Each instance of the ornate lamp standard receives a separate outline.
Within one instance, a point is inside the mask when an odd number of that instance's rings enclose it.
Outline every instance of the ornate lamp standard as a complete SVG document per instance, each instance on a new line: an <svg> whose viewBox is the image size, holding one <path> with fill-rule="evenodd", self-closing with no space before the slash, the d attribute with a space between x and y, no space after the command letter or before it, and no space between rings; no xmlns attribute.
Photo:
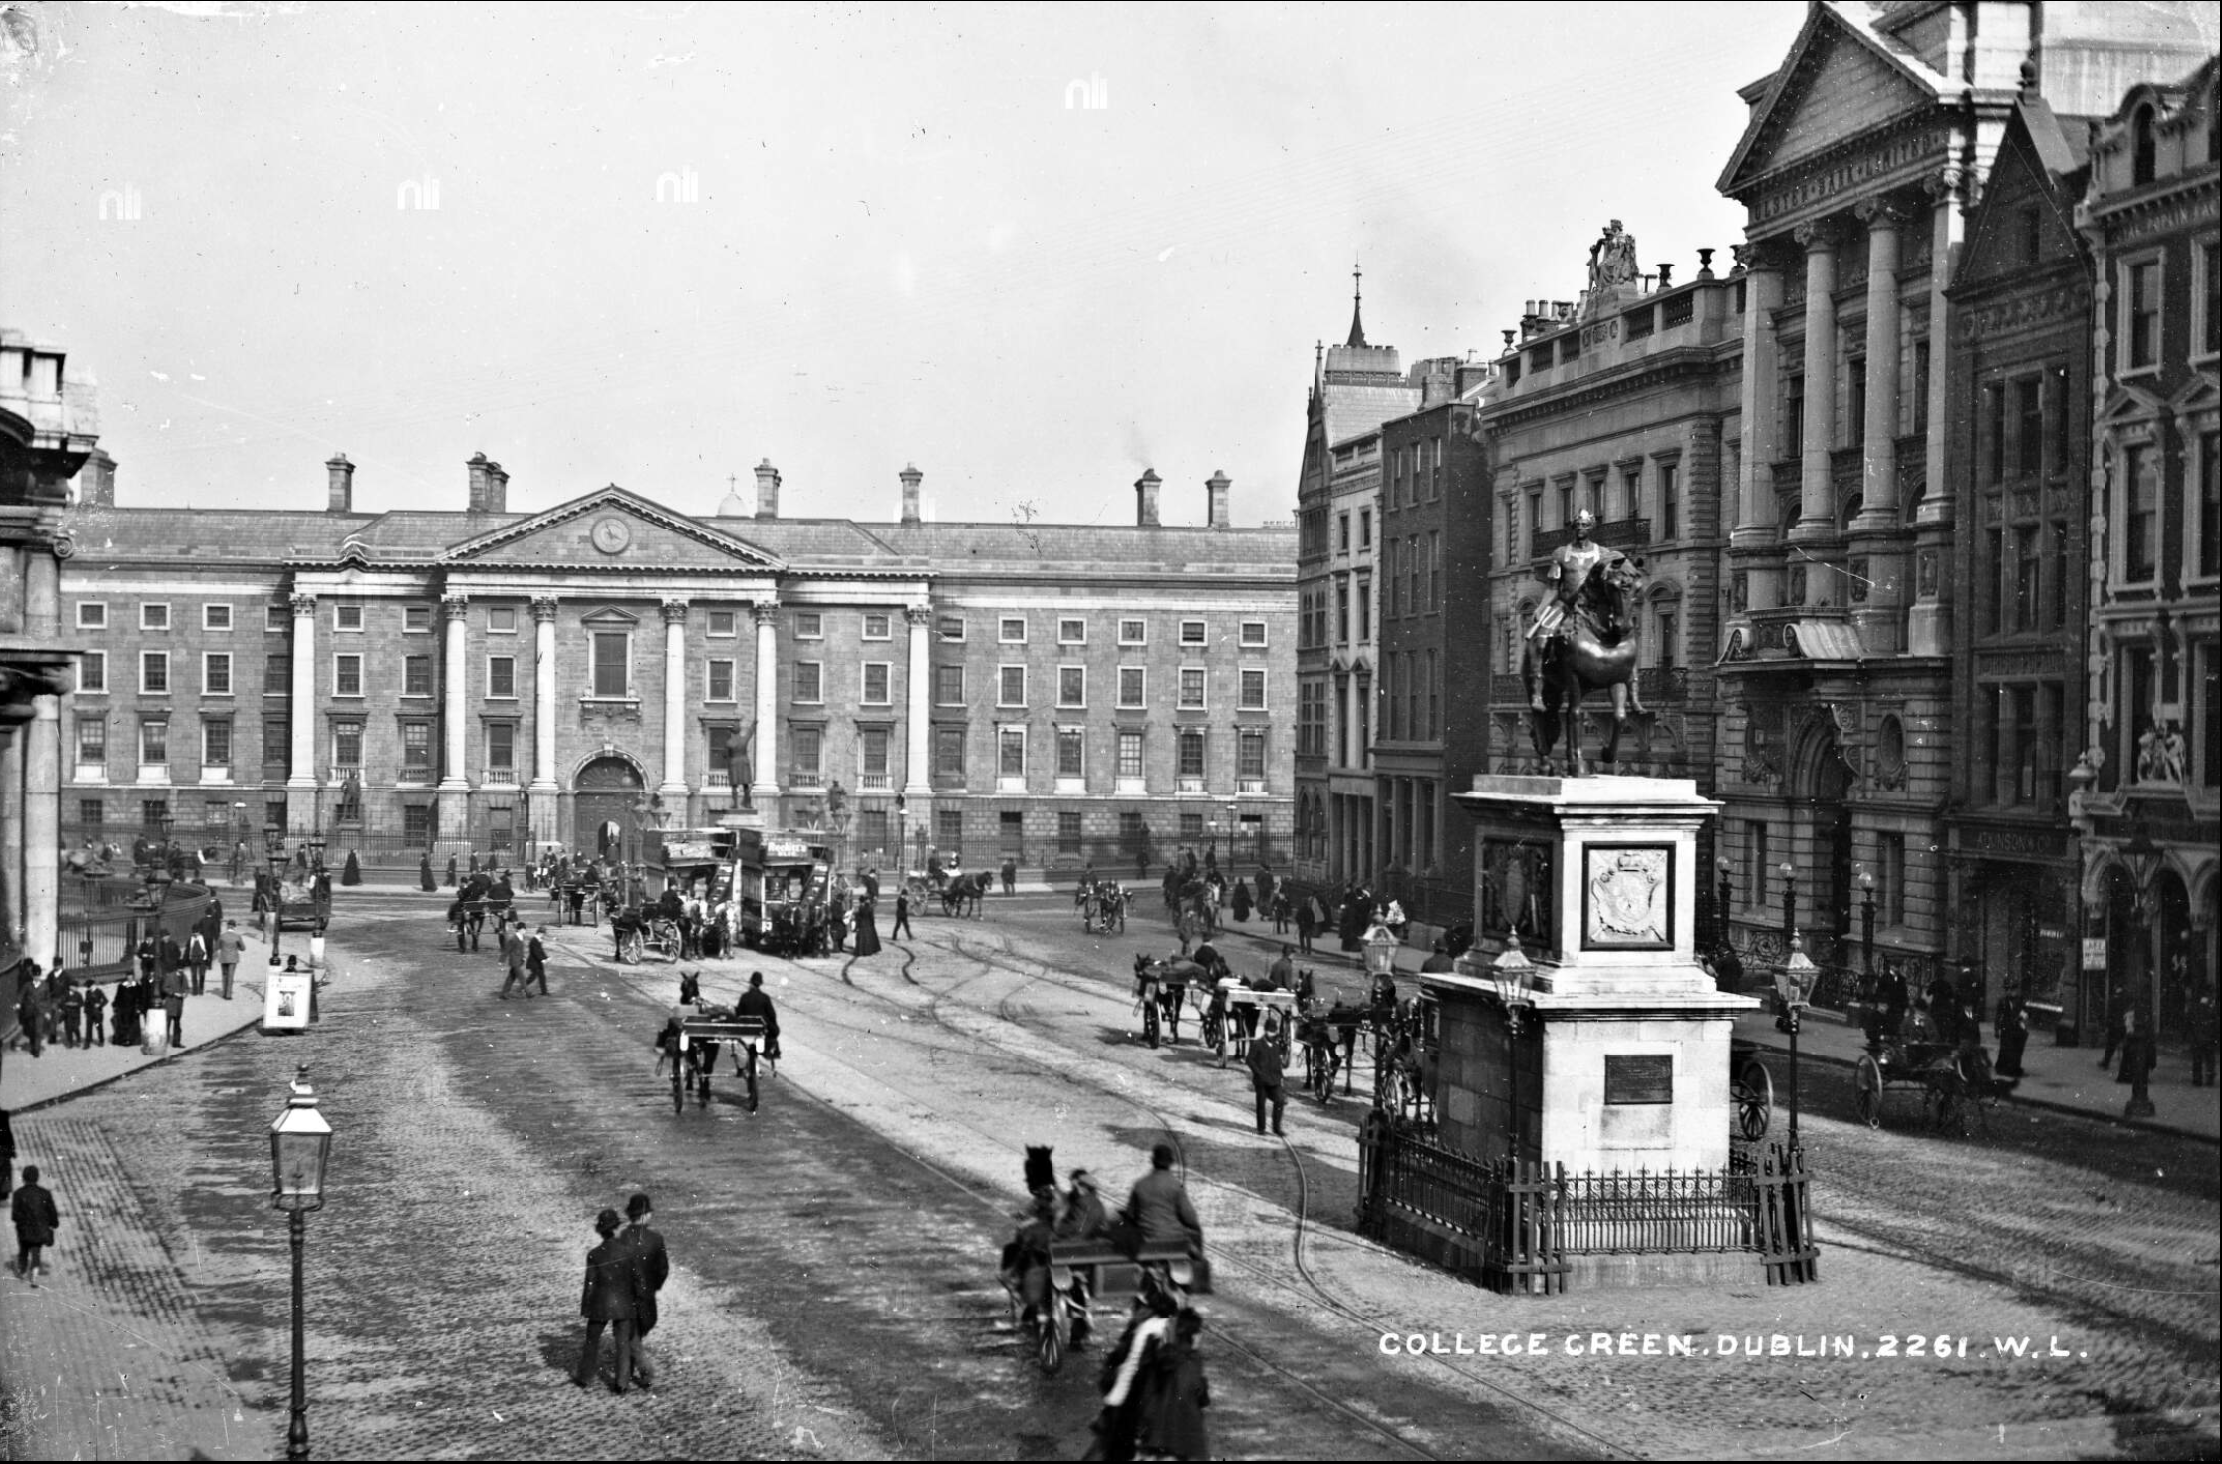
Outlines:
<svg viewBox="0 0 2222 1464"><path fill-rule="evenodd" d="M1534 1006L1526 985L1534 967L1522 948L1516 928L1508 931L1505 947L1490 964L1490 976L1505 1014L1512 1111L1510 1124L1514 1159L1520 1159L1522 1128L1521 1123L1519 1041L1527 1014Z"/></svg>
<svg viewBox="0 0 2222 1464"><path fill-rule="evenodd" d="M1725 853L1716 858L1716 869L1718 876L1717 908L1719 912L1716 935L1718 945L1724 947L1730 946L1730 915L1732 895L1732 861Z"/></svg>
<svg viewBox="0 0 2222 1464"><path fill-rule="evenodd" d="M304 1364L304 1296L303 1269L306 1213L322 1208L324 1180L333 1130L321 1114L304 1064L292 1084L287 1106L270 1127L274 1185L272 1197L274 1208L288 1212L292 1261L292 1361L290 1421L287 1438L288 1460L310 1459L306 1411Z"/></svg>
<svg viewBox="0 0 2222 1464"><path fill-rule="evenodd" d="M270 874L270 885L266 895L270 924L270 964L274 967L280 963L279 948L282 935L283 905L282 879L286 861L284 830L280 824L272 823L265 827L266 857Z"/></svg>
<svg viewBox="0 0 2222 1464"><path fill-rule="evenodd" d="M1785 1016L1786 1028L1790 1038L1790 1098L1789 1145L1792 1151L1799 1150L1799 1114L1798 1039L1801 1016L1819 974L1818 970L1805 954L1799 937L1792 931L1788 956L1777 977L1777 990Z"/></svg>
<svg viewBox="0 0 2222 1464"><path fill-rule="evenodd" d="M234 802L233 836L235 842L228 861L229 883L236 886L244 875L247 859L244 849L248 830L246 820L246 803L242 800Z"/></svg>
<svg viewBox="0 0 2222 1464"><path fill-rule="evenodd" d="M1874 976L1875 900L1876 881L1871 871L1863 870L1857 880L1861 893L1861 909L1863 956L1863 976L1866 990L1871 995Z"/></svg>
<svg viewBox="0 0 2222 1464"><path fill-rule="evenodd" d="M1777 868L1783 883L1783 935L1786 943L1795 936L1796 889L1797 871L1795 865L1786 858Z"/></svg>

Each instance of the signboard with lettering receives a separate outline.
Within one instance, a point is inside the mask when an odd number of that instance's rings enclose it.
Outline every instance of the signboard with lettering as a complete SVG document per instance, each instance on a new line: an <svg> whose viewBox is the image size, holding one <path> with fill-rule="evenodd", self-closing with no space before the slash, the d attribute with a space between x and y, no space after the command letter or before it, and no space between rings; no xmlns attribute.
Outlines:
<svg viewBox="0 0 2222 1464"><path fill-rule="evenodd" d="M2107 940L2103 937L2087 937L2082 940L2082 968L2087 971L2100 971L2105 969L2107 962Z"/></svg>
<svg viewBox="0 0 2222 1464"><path fill-rule="evenodd" d="M1673 1054L1605 1054L1604 1059L1603 1102L1608 1105L1643 1104L1671 1104L1673 1100Z"/></svg>

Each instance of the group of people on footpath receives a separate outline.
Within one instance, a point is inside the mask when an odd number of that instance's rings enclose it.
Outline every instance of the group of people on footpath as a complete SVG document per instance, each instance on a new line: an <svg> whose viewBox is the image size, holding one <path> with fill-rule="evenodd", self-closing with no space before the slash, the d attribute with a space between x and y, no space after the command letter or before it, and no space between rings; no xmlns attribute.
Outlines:
<svg viewBox="0 0 2222 1464"><path fill-rule="evenodd" d="M669 1278L669 1261L664 1239L653 1227L653 1205L648 1193L633 1194L622 1217L614 1207L601 1210L595 1220L598 1243L588 1251L580 1311L586 1322L586 1337L571 1378L583 1389L597 1381L605 1329L613 1343L612 1391L622 1395L634 1386L653 1389L657 1372L645 1344L658 1322L658 1294Z"/></svg>

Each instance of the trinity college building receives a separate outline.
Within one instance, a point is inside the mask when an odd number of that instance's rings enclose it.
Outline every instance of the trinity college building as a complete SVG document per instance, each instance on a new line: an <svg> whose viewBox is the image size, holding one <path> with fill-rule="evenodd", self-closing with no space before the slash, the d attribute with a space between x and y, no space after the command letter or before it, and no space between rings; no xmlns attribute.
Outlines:
<svg viewBox="0 0 2222 1464"><path fill-rule="evenodd" d="M930 843L976 867L1012 858L1029 867L1157 865L1183 845L1259 860L1285 848L1293 825L1294 532L1231 526L1226 476L1208 481L1206 527L1162 526L1154 471L1139 481L1134 526L927 523L919 515L920 472L906 468L898 523L782 518L778 470L759 465L753 502L729 493L714 515L691 517L613 484L538 513L508 513L501 465L473 456L453 506L358 514L346 456L330 459L324 511L215 511L116 505L113 463L97 452L80 475L59 591L82 669L63 706L65 843L165 828L182 843L225 845L277 822L386 862L552 844L631 855L661 828L702 827L749 801L774 826L823 827L857 860L889 863Z"/></svg>

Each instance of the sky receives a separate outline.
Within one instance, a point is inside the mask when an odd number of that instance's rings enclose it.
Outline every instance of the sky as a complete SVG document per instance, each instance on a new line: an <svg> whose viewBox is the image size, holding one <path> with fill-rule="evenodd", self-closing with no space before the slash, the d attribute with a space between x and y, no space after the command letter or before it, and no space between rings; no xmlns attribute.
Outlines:
<svg viewBox="0 0 2222 1464"><path fill-rule="evenodd" d="M1744 214L1712 189L1747 116L1735 90L1778 66L1806 11L1785 3L1005 6L53 4L12 7L0 132L0 324L60 343L94 377L121 504L322 508L327 456L349 454L358 510L464 507L472 452L504 464L512 511L548 507L610 482L702 515L766 458L781 470L783 515L892 520L906 461L921 468L929 515L949 520L1131 523L1141 469L1161 474L1166 523L1203 523L1213 470L1230 475L1238 525L1292 516L1315 341L1344 338L1359 263L1368 340L1419 357L1498 351L1528 298L1574 298L1592 242L1610 218L1635 234L1641 267L1695 274L1697 248L1739 241Z"/></svg>

